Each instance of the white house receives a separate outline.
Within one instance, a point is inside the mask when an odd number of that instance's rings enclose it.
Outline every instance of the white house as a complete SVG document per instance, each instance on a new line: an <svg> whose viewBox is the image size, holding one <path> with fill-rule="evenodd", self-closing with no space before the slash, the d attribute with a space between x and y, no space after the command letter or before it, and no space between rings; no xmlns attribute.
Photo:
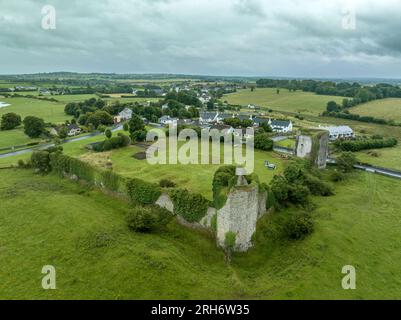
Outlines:
<svg viewBox="0 0 401 320"><path fill-rule="evenodd" d="M352 129L348 126L326 126L328 127L323 126L319 126L320 129L323 129L329 131L329 139L333 141L339 139L347 139L352 138L354 137L354 133Z"/></svg>
<svg viewBox="0 0 401 320"><path fill-rule="evenodd" d="M269 124L274 132L276 132L285 133L292 132L293 128L293 125L291 120L271 120L270 119Z"/></svg>
<svg viewBox="0 0 401 320"><path fill-rule="evenodd" d="M133 111L131 109L127 108L126 108L120 112L119 115L120 116L122 121L126 121L131 119L132 117Z"/></svg>
<svg viewBox="0 0 401 320"><path fill-rule="evenodd" d="M159 119L159 123L163 125L168 125L177 126L178 120L177 118L171 118L170 116L166 115L164 116L163 116Z"/></svg>
<svg viewBox="0 0 401 320"><path fill-rule="evenodd" d="M78 125L74 124L70 124L66 126L67 130L67 136L71 137L74 136L78 135L82 133L82 130ZM56 128L52 128L50 131L50 134L54 136L59 136L59 134L60 130L65 126L60 126Z"/></svg>
<svg viewBox="0 0 401 320"><path fill-rule="evenodd" d="M218 119L219 113L217 112L201 112L199 116L199 122L202 124L206 124L211 123L218 122L219 117Z"/></svg>

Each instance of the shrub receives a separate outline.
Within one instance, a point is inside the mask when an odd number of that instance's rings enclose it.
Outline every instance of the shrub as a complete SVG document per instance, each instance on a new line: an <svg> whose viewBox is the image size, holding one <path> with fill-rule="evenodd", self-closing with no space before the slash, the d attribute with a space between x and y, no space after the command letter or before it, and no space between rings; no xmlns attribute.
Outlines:
<svg viewBox="0 0 401 320"><path fill-rule="evenodd" d="M213 194L213 199L214 205L218 210L226 203L228 188L231 181L235 176L236 167L228 165L229 166L222 166L215 172L212 184Z"/></svg>
<svg viewBox="0 0 401 320"><path fill-rule="evenodd" d="M300 212L302 213L296 212L298 213L293 213L288 216L284 221L283 229L288 239L293 240L299 240L304 238L308 235L312 233L314 229L314 222L311 215L308 213Z"/></svg>
<svg viewBox="0 0 401 320"><path fill-rule="evenodd" d="M31 161L32 167L38 170L39 172L43 173L47 173L51 171L50 156L49 158L50 153L47 151L34 151L31 156Z"/></svg>
<svg viewBox="0 0 401 320"><path fill-rule="evenodd" d="M225 248L229 250L233 250L235 248L236 238L236 234L233 232L230 231L225 234L225 238L224 242Z"/></svg>
<svg viewBox="0 0 401 320"><path fill-rule="evenodd" d="M119 175L115 173L110 170L108 170L100 172L101 180L105 188L112 191L118 191L120 186L121 179Z"/></svg>
<svg viewBox="0 0 401 320"><path fill-rule="evenodd" d="M161 179L159 183L160 187L165 188L175 188L176 186L176 185L173 181L166 179Z"/></svg>
<svg viewBox="0 0 401 320"><path fill-rule="evenodd" d="M127 188L128 194L130 198L133 202L144 204L151 204L155 203L160 196L161 192L160 187L156 184L143 181L139 179L132 179L127 182Z"/></svg>
<svg viewBox="0 0 401 320"><path fill-rule="evenodd" d="M330 177L331 181L335 182L339 182L344 180L345 179L345 175L341 172L336 170L331 172Z"/></svg>
<svg viewBox="0 0 401 320"><path fill-rule="evenodd" d="M105 131L105 135L109 140L112 136L112 133L110 129L106 129Z"/></svg>
<svg viewBox="0 0 401 320"><path fill-rule="evenodd" d="M189 222L198 222L206 215L209 205L209 201L199 194L195 194L191 193L187 190L183 189L174 189L170 191L170 195L172 199L174 205L174 209L175 213L181 216Z"/></svg>
<svg viewBox="0 0 401 320"><path fill-rule="evenodd" d="M119 132L118 136L107 139L102 142L92 144L92 149L97 152L110 151L108 150L116 149L128 146L131 142L130 138L127 136Z"/></svg>
<svg viewBox="0 0 401 320"><path fill-rule="evenodd" d="M273 145L274 143L272 139L270 139L270 137L268 133L263 133L261 134L257 134L254 139L254 146L257 150L258 149L266 151L270 151L273 149Z"/></svg>
<svg viewBox="0 0 401 320"><path fill-rule="evenodd" d="M307 175L305 181L306 186L308 187L311 193L311 194L319 196L330 196L334 194L334 192L332 188L329 184L322 180L312 175Z"/></svg>
<svg viewBox="0 0 401 320"><path fill-rule="evenodd" d="M284 203L288 200L289 194L289 185L287 181L284 177L276 175L272 178L271 185L271 191L274 197L278 203Z"/></svg>
<svg viewBox="0 0 401 320"><path fill-rule="evenodd" d="M45 128L45 124L43 120L37 117L31 116L27 116L23 121L25 134L32 138L36 138L38 137L44 132Z"/></svg>
<svg viewBox="0 0 401 320"><path fill-rule="evenodd" d="M338 158L337 156L336 162L338 167L341 171L346 173L352 171L354 166L357 162L356 156L351 152L343 152Z"/></svg>
<svg viewBox="0 0 401 320"><path fill-rule="evenodd" d="M147 233L166 226L171 220L173 216L168 210L155 206L147 206L143 207L139 206L132 209L129 213L127 217L127 223L130 229L136 232Z"/></svg>
<svg viewBox="0 0 401 320"><path fill-rule="evenodd" d="M0 129L3 130L11 130L17 127L21 124L21 117L15 113L5 113L1 118L1 124Z"/></svg>
<svg viewBox="0 0 401 320"><path fill-rule="evenodd" d="M25 169L31 168L32 166L30 161L24 162L25 161L21 159L19 160L18 160L17 164L18 168Z"/></svg>
<svg viewBox="0 0 401 320"><path fill-rule="evenodd" d="M132 133L131 134L131 139L134 141L138 142L142 142L146 140L147 132L144 130L138 130L140 131L136 131Z"/></svg>
<svg viewBox="0 0 401 320"><path fill-rule="evenodd" d="M309 188L305 186L300 184L294 184L289 186L288 199L291 203L295 204L304 205L308 204L308 198L310 194Z"/></svg>

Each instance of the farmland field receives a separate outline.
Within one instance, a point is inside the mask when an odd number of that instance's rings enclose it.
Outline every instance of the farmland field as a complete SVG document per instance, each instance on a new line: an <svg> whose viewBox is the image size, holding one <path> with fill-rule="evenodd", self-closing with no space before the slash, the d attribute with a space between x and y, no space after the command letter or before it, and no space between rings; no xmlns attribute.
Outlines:
<svg viewBox="0 0 401 320"><path fill-rule="evenodd" d="M4 114L9 112L13 112L19 114L23 118L27 116L36 116L43 119L47 122L58 123L64 122L65 120L69 120L72 118L64 113L64 103L58 103L54 102L35 99L23 98L2 98L1 101L10 104L8 107L0 108L0 117Z"/></svg>
<svg viewBox="0 0 401 320"><path fill-rule="evenodd" d="M399 188L399 181L365 173L357 173L336 187L336 196L314 200L320 206L314 214L317 223L315 232L305 240L292 242L277 242L270 238L269 225L280 212L264 218L259 224L255 248L244 254L235 254L229 268L224 262L223 252L216 247L214 239L210 235L186 229L172 222L165 231L154 234L136 234L129 231L124 222L129 203L106 196L95 190L88 189L53 175L45 176L35 175L29 170L0 170L0 191L2 203L0 210L0 237L1 249L0 298L5 299L155 299L287 299L395 299L401 295L401 279L396 277L401 260L399 233L401 217L399 195L393 191ZM41 269L44 264L55 265L57 272L57 290L40 290ZM342 267L350 264L357 268L357 290L345 290L341 289Z"/></svg>
<svg viewBox="0 0 401 320"><path fill-rule="evenodd" d="M306 114L318 115L326 110L327 101L328 102L332 100L341 103L343 97L321 95L317 95L313 93L299 91L295 92L290 92L285 89L281 89L279 94L277 94L276 89L270 88L257 88L252 93L250 89L243 89L231 94L224 95L221 100L226 101L231 104L245 105L254 104L264 108L265 109L270 108L277 111L282 111Z"/></svg>
<svg viewBox="0 0 401 320"><path fill-rule="evenodd" d="M401 122L401 99L393 98L387 99L375 100L368 103L356 106L349 109L350 112L364 116L371 116L376 118L380 118L388 120L393 120L396 122Z"/></svg>
<svg viewBox="0 0 401 320"><path fill-rule="evenodd" d="M18 129L9 130L5 131L0 131L0 148L22 145L38 141L40 141L40 139L32 139L30 138L24 133L22 128L18 128Z"/></svg>

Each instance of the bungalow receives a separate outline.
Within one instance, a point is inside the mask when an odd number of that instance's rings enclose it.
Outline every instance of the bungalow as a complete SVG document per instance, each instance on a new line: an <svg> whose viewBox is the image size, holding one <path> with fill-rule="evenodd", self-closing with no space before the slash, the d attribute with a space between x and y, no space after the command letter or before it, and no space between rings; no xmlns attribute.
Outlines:
<svg viewBox="0 0 401 320"><path fill-rule="evenodd" d="M277 132L284 133L292 132L293 128L293 126L292 121L288 120L273 120L269 123L273 131L273 132Z"/></svg>
<svg viewBox="0 0 401 320"><path fill-rule="evenodd" d="M330 126L326 127L322 126L319 126L320 129L323 129L329 131L329 140L334 141L338 139L349 139L354 137L354 133L352 129L348 126Z"/></svg>
<svg viewBox="0 0 401 320"><path fill-rule="evenodd" d="M62 128L65 127L67 128L67 136L69 136L69 137L78 135L82 133L82 130L78 125L74 124L70 124L66 126L63 126L65 125L50 129L50 134L54 136L59 136L59 133Z"/></svg>
<svg viewBox="0 0 401 320"><path fill-rule="evenodd" d="M163 116L159 119L159 123L163 125L168 125L177 126L178 120L177 118L171 118L170 116L166 115L164 116Z"/></svg>

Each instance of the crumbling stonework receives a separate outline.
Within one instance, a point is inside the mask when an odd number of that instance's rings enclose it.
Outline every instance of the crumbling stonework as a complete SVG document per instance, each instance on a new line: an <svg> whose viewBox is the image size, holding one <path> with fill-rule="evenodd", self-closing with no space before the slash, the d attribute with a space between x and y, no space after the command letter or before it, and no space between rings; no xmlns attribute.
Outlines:
<svg viewBox="0 0 401 320"><path fill-rule="evenodd" d="M212 221L213 217L217 214L217 210L215 208L209 207L207 213L205 217L201 219L200 223L207 228L211 228L212 226Z"/></svg>
<svg viewBox="0 0 401 320"><path fill-rule="evenodd" d="M156 202L155 204L161 207L166 209L172 213L174 213L174 205L169 195L165 193L163 193Z"/></svg>
<svg viewBox="0 0 401 320"><path fill-rule="evenodd" d="M300 158L304 159L308 159L316 166L320 169L326 168L327 159L328 153L328 147L329 137L328 132L322 131L311 131L309 135L303 134L298 135L296 145L296 151L295 155Z"/></svg>
<svg viewBox="0 0 401 320"><path fill-rule="evenodd" d="M234 232L236 235L235 251L247 251L252 245L252 237L256 230L256 225L260 212L260 207L264 207L265 212L266 204L265 202L263 206L259 201L259 190L258 186L249 185L251 186L238 186L233 188L229 195L225 206L217 212L217 242L219 246L224 247L225 237L228 232Z"/></svg>

